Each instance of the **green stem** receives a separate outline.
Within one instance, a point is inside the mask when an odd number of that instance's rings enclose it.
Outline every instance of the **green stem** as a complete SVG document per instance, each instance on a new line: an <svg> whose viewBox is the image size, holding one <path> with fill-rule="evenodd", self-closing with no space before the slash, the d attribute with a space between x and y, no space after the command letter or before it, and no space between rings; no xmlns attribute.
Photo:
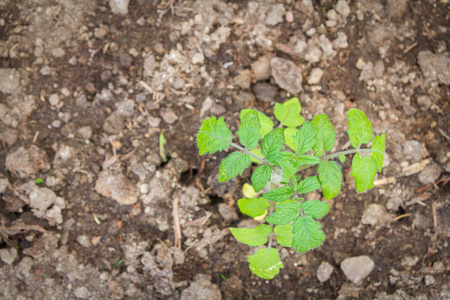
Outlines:
<svg viewBox="0 0 450 300"><path fill-rule="evenodd" d="M272 167L274 167L274 165L266 160L256 155L247 149L235 143L231 142L229 142L230 145L247 154L248 154L256 159L260 161L264 164L267 164L271 166Z"/></svg>
<svg viewBox="0 0 450 300"><path fill-rule="evenodd" d="M364 152L369 153L374 152L378 153L383 154L382 152L376 150L368 149L353 149L349 150L343 151L337 153L331 154L325 156L324 159L330 159L338 157L341 155L347 155L357 153L362 153Z"/></svg>

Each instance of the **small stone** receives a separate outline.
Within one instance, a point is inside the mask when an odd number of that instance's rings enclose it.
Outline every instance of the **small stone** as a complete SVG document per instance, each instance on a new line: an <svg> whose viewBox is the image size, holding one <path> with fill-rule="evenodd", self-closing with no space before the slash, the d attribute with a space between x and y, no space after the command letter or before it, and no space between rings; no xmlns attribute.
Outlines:
<svg viewBox="0 0 450 300"><path fill-rule="evenodd" d="M255 95L257 100L264 102L270 102L274 100L275 100L276 94L277 96L278 89L277 87L269 83L263 82L259 82L261 83L256 83L253 88L253 91Z"/></svg>
<svg viewBox="0 0 450 300"><path fill-rule="evenodd" d="M347 36L344 32L340 31L337 34L337 38L333 41L333 45L335 48L342 49L348 48L349 45L348 44Z"/></svg>
<svg viewBox="0 0 450 300"><path fill-rule="evenodd" d="M364 68L365 64L366 64L362 58L358 58L357 62L356 63L356 68L360 70L362 70Z"/></svg>
<svg viewBox="0 0 450 300"><path fill-rule="evenodd" d="M110 0L109 2L111 10L114 14L124 15L128 14L128 7L130 0Z"/></svg>
<svg viewBox="0 0 450 300"><path fill-rule="evenodd" d="M343 272L348 279L354 283L357 283L366 278L372 271L375 265L371 258L367 256L359 256L347 258L341 262L340 266Z"/></svg>
<svg viewBox="0 0 450 300"><path fill-rule="evenodd" d="M192 63L195 64L203 64L204 62L204 58L205 60L203 53L199 52L195 53L192 57Z"/></svg>
<svg viewBox="0 0 450 300"><path fill-rule="evenodd" d="M435 164L428 165L419 175L419 180L422 184L426 185L429 184L433 184L437 181L440 176L442 169L439 164L433 163Z"/></svg>
<svg viewBox="0 0 450 300"><path fill-rule="evenodd" d="M288 11L286 14L286 20L288 23L292 23L294 21L294 17L292 11Z"/></svg>
<svg viewBox="0 0 450 300"><path fill-rule="evenodd" d="M100 25L100 26L95 28L94 31L94 37L98 38L102 38L106 36L109 32L109 27L107 25L101 24Z"/></svg>
<svg viewBox="0 0 450 300"><path fill-rule="evenodd" d="M120 133L124 125L124 118L115 113L113 113L105 119L105 122L103 128L107 133L112 134L116 134Z"/></svg>
<svg viewBox="0 0 450 300"><path fill-rule="evenodd" d="M58 105L58 104L60 100L59 96L57 95L59 94L51 94L48 100L51 105L54 106Z"/></svg>
<svg viewBox="0 0 450 300"><path fill-rule="evenodd" d="M336 21L340 18L339 17L335 10L333 9L329 9L331 10L327 11L326 16L328 20L332 20Z"/></svg>
<svg viewBox="0 0 450 300"><path fill-rule="evenodd" d="M272 5L271 5L266 16L265 20L265 24L268 25L275 25L282 22L283 21L283 17L285 10L284 5L280 3Z"/></svg>
<svg viewBox="0 0 450 300"><path fill-rule="evenodd" d="M414 162L419 162L422 158L427 156L428 155L428 151L426 149L424 145L416 140L412 140L404 143L403 144L403 153L405 157L407 160L411 160Z"/></svg>
<svg viewBox="0 0 450 300"><path fill-rule="evenodd" d="M431 81L437 80L441 83L446 85L450 85L450 58L443 54L434 54L430 51L421 51L418 55L418 63L425 78Z"/></svg>
<svg viewBox="0 0 450 300"><path fill-rule="evenodd" d="M214 102L209 96L203 101L202 106L200 110L200 116L203 116L206 112L210 110L214 103Z"/></svg>
<svg viewBox="0 0 450 300"><path fill-rule="evenodd" d="M391 19L397 19L402 17L407 8L408 2L408 0L388 0L387 8L388 14Z"/></svg>
<svg viewBox="0 0 450 300"><path fill-rule="evenodd" d="M63 57L65 54L65 53L64 49L57 47L58 48L53 48L51 54L52 52L52 56L59 58L59 57Z"/></svg>
<svg viewBox="0 0 450 300"><path fill-rule="evenodd" d="M78 135L82 138L88 140L86 139L90 139L92 137L93 131L92 127L88 126L86 126L79 128L77 131Z"/></svg>
<svg viewBox="0 0 450 300"><path fill-rule="evenodd" d="M430 275L426 275L424 280L426 285L427 286L428 286L432 285L436 283L436 281L434 277L435 276Z"/></svg>
<svg viewBox="0 0 450 300"><path fill-rule="evenodd" d="M332 28L336 27L337 23L337 21L335 20L327 20L326 22L326 26L330 28Z"/></svg>
<svg viewBox="0 0 450 300"><path fill-rule="evenodd" d="M117 114L123 117L132 117L134 114L134 101L132 100L126 100L121 102L120 102L117 109Z"/></svg>
<svg viewBox="0 0 450 300"><path fill-rule="evenodd" d="M171 124L175 123L178 119L178 117L171 108L162 108L160 111L161 116L164 121L169 124Z"/></svg>
<svg viewBox="0 0 450 300"><path fill-rule="evenodd" d="M320 57L322 56L322 52L319 47L316 46L310 43L309 45L308 43L308 47L304 56L305 60L306 60L311 63L316 63L320 61Z"/></svg>
<svg viewBox="0 0 450 300"><path fill-rule="evenodd" d="M308 84L310 84L311 85L320 83L321 77L322 79L323 73L324 73L322 69L318 68L314 68L311 72L308 78Z"/></svg>
<svg viewBox="0 0 450 300"><path fill-rule="evenodd" d="M40 71L41 75L45 76L49 76L51 73L51 68L49 66L45 66L41 68Z"/></svg>
<svg viewBox="0 0 450 300"><path fill-rule="evenodd" d="M5 164L7 168L12 174L17 175L22 178L29 176L42 170L48 170L50 167L46 153L35 145L30 146L30 148L26 149L24 147L20 147L19 149L14 152L7 155Z"/></svg>
<svg viewBox="0 0 450 300"><path fill-rule="evenodd" d="M350 8L346 0L339 0L336 5L335 10L345 18L350 14Z"/></svg>
<svg viewBox="0 0 450 300"><path fill-rule="evenodd" d="M143 73L143 77L145 78L153 76L155 68L156 61L153 55L150 55L146 57L144 61L144 67L143 65L144 70Z"/></svg>
<svg viewBox="0 0 450 300"><path fill-rule="evenodd" d="M238 85L239 86L243 89L249 89L251 84L251 71L248 69L243 69L245 70L240 70L238 75L234 78L234 84Z"/></svg>
<svg viewBox="0 0 450 300"><path fill-rule="evenodd" d="M218 104L214 104L210 111L214 115L220 115L225 113L226 111L225 107L222 105Z"/></svg>
<svg viewBox="0 0 450 300"><path fill-rule="evenodd" d="M149 116L148 118L148 122L151 127L154 128L158 128L161 122L161 118Z"/></svg>
<svg viewBox="0 0 450 300"><path fill-rule="evenodd" d="M375 76L378 78L381 78L383 76L385 69L385 68L384 64L382 60L379 60L375 63L373 71Z"/></svg>
<svg viewBox="0 0 450 300"><path fill-rule="evenodd" d="M180 299L183 300L190 300L194 299L199 300L222 300L222 295L220 290L218 286L210 282L210 277L206 275L199 274L194 277L195 281L187 288L182 291Z"/></svg>
<svg viewBox="0 0 450 300"><path fill-rule="evenodd" d="M302 76L300 68L294 63L286 59L275 57L270 60L271 69L271 73L274 78L276 83L282 88L294 95L300 93L302 90Z"/></svg>
<svg viewBox="0 0 450 300"><path fill-rule="evenodd" d="M78 243L84 247L88 248L91 247L91 242L88 236L84 235L79 235L81 236L78 236L76 240L77 240Z"/></svg>
<svg viewBox="0 0 450 300"><path fill-rule="evenodd" d="M332 274L334 269L333 266L326 262L325 262L321 264L317 270L317 277L320 282L324 282L328 281Z"/></svg>
<svg viewBox="0 0 450 300"><path fill-rule="evenodd" d="M379 226L388 226L391 222L392 218L391 216L386 210L385 206L380 204L370 204L364 212L361 220L362 224L366 225Z"/></svg>
<svg viewBox="0 0 450 300"><path fill-rule="evenodd" d="M4 178L5 179L0 179L0 193L2 193L9 187L9 183L8 179Z"/></svg>
<svg viewBox="0 0 450 300"><path fill-rule="evenodd" d="M429 96L424 95L417 97L417 103L421 110L424 111L428 110L431 106L433 104Z"/></svg>
<svg viewBox="0 0 450 300"><path fill-rule="evenodd" d="M415 256L414 257L408 256L407 256L403 258L401 262L402 266L412 267L416 265L419 260L419 257Z"/></svg>
<svg viewBox="0 0 450 300"><path fill-rule="evenodd" d="M59 120L54 120L51 125L53 128L59 128L61 125L61 121Z"/></svg>
<svg viewBox="0 0 450 300"><path fill-rule="evenodd" d="M20 73L14 69L2 69L1 67L0 72L0 92L4 93L5 94L16 94L20 92Z"/></svg>
<svg viewBox="0 0 450 300"><path fill-rule="evenodd" d="M0 259L5 263L9 265L11 265L16 259L18 255L17 250L14 248L11 248L7 249L0 249Z"/></svg>
<svg viewBox="0 0 450 300"><path fill-rule="evenodd" d="M241 102L242 103L248 102L252 102L256 100L256 98L254 94L249 92L241 92L237 97L237 101Z"/></svg>
<svg viewBox="0 0 450 300"><path fill-rule="evenodd" d="M79 287L75 289L74 293L75 297L79 298L80 299L86 299L90 297L90 293L88 289L85 287Z"/></svg>
<svg viewBox="0 0 450 300"><path fill-rule="evenodd" d="M224 203L220 203L218 207L219 212L222 217L223 217L225 221L230 222L234 221L238 219L238 216L236 212L233 208L228 205Z"/></svg>
<svg viewBox="0 0 450 300"><path fill-rule="evenodd" d="M130 205L136 203L138 199L137 198L134 187L128 179L122 174L115 174L110 171L106 170L100 173L95 186L95 191L100 194L106 197L110 197L121 205Z"/></svg>
<svg viewBox="0 0 450 300"><path fill-rule="evenodd" d="M254 79L257 81L261 81L269 79L271 75L270 60L268 56L262 56L256 61L251 64L251 68L253 75Z"/></svg>

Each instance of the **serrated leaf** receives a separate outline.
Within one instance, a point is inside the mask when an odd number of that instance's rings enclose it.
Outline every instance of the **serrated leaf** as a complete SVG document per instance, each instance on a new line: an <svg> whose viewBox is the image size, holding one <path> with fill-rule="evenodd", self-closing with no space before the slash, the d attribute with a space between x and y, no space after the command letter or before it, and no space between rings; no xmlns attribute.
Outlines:
<svg viewBox="0 0 450 300"><path fill-rule="evenodd" d="M283 181L287 182L292 178L293 178L295 174L297 169L289 160L277 159L277 164L281 167L283 175Z"/></svg>
<svg viewBox="0 0 450 300"><path fill-rule="evenodd" d="M338 195L341 189L342 177L342 173L339 167L335 161L321 161L318 167L319 179L324 197L328 200Z"/></svg>
<svg viewBox="0 0 450 300"><path fill-rule="evenodd" d="M378 172L381 172L383 166L385 149L385 133L380 136L376 135L373 140L371 150L374 152L371 152L371 156L374 160L376 163L378 168Z"/></svg>
<svg viewBox="0 0 450 300"><path fill-rule="evenodd" d="M268 200L263 198L255 198L247 199L243 198L238 200L238 206L241 212L249 216L254 218L257 217L264 215L266 211L270 206L270 204Z"/></svg>
<svg viewBox="0 0 450 300"><path fill-rule="evenodd" d="M364 113L360 110L355 108L351 108L347 113L349 130L347 130L350 140L351 144L353 148L360 148L361 144L370 142L372 138L373 133L372 131L372 127L371 123Z"/></svg>
<svg viewBox="0 0 450 300"><path fill-rule="evenodd" d="M335 132L332 124L324 113L320 115L316 115L312 121L312 125L315 137L315 143L313 147L315 157L316 156L321 156L325 153L323 152L332 150L333 146L335 142Z"/></svg>
<svg viewBox="0 0 450 300"><path fill-rule="evenodd" d="M230 228L232 235L239 241L245 244L253 247L262 245L268 242L268 235L270 235L272 230L271 226L264 224L262 224L253 228Z"/></svg>
<svg viewBox="0 0 450 300"><path fill-rule="evenodd" d="M299 101L297 97L294 97L287 101L282 104L276 103L274 109L274 114L278 121L280 121L284 126L289 127L297 127L304 123L304 118L300 114L301 110L301 106Z"/></svg>
<svg viewBox="0 0 450 300"><path fill-rule="evenodd" d="M288 127L284 129L285 143L287 146L293 150L295 149L294 141L294 137L297 133L299 131L295 128Z"/></svg>
<svg viewBox="0 0 450 300"><path fill-rule="evenodd" d="M264 158L261 152L261 148L256 148L250 151L250 152L261 158L262 161ZM251 161L254 163L262 164L262 162L261 161L257 159L252 156L251 157Z"/></svg>
<svg viewBox="0 0 450 300"><path fill-rule="evenodd" d="M237 151L232 153L227 157L222 160L219 171L218 181L221 183L231 179L235 177L239 174L242 175L242 172L251 164L250 155L246 154Z"/></svg>
<svg viewBox="0 0 450 300"><path fill-rule="evenodd" d="M274 248L261 248L254 254L248 257L247 261L249 262L249 267L252 272L259 277L266 279L273 279L275 275L279 273L280 268L283 268L283 265L279 256L278 251Z"/></svg>
<svg viewBox="0 0 450 300"><path fill-rule="evenodd" d="M375 161L372 157L367 156L363 156L357 152L353 158L352 162L351 171L351 176L355 178L356 192L362 192L368 190L374 187L374 183L375 177L377 170L377 165Z"/></svg>
<svg viewBox="0 0 450 300"><path fill-rule="evenodd" d="M243 186L242 191L243 195L247 198L253 198L257 196L257 192L255 190L253 186L247 183L244 183Z"/></svg>
<svg viewBox="0 0 450 300"><path fill-rule="evenodd" d="M297 167L303 166L306 165L312 165L320 163L320 158L315 156L307 155L301 155L296 158L296 163Z"/></svg>
<svg viewBox="0 0 450 300"><path fill-rule="evenodd" d="M257 111L261 127L259 131L259 132L262 136L263 137L269 132L273 129L273 121L267 116L263 113L259 111ZM242 111L241 109L240 115L241 121L244 114L245 115L251 109L243 109Z"/></svg>
<svg viewBox="0 0 450 300"><path fill-rule="evenodd" d="M325 202L318 200L306 200L308 201L302 203L301 205L301 209L303 210L305 214L312 217L312 218L319 219L326 215L330 210L330 205L326 202Z"/></svg>
<svg viewBox="0 0 450 300"><path fill-rule="evenodd" d="M346 159L346 156L344 155L339 155L339 157L338 158L341 163L344 163Z"/></svg>
<svg viewBox="0 0 450 300"><path fill-rule="evenodd" d="M283 129L279 128L276 128L270 132L262 139L261 146L261 152L264 157L270 162L274 162L282 149L284 148L284 141L285 143Z"/></svg>
<svg viewBox="0 0 450 300"><path fill-rule="evenodd" d="M264 165L260 165L262 166L257 167L253 173L251 177L252 184L256 192L260 191L262 189L266 186L267 182L269 182L271 178L271 175L272 171L270 166Z"/></svg>
<svg viewBox="0 0 450 300"><path fill-rule="evenodd" d="M297 154L300 155L304 154L311 150L312 148L315 144L315 135L311 122L307 121L303 125L294 137L294 149Z"/></svg>
<svg viewBox="0 0 450 300"><path fill-rule="evenodd" d="M271 224L278 225L284 225L289 223L295 220L299 215L299 210L300 206L298 203L294 202L294 203L289 202L282 204L278 205L276 211L270 215L266 217L266 221Z"/></svg>
<svg viewBox="0 0 450 300"><path fill-rule="evenodd" d="M228 148L232 139L232 133L227 127L224 121L223 117L217 119L213 116L210 118L204 120L197 136L197 145L199 149L199 154L203 155L209 152L209 153L214 154L215 152L224 150Z"/></svg>
<svg viewBox="0 0 450 300"><path fill-rule="evenodd" d="M302 194L309 193L316 190L320 188L320 182L318 176L312 176L304 179L299 182L297 187L297 191Z"/></svg>
<svg viewBox="0 0 450 300"><path fill-rule="evenodd" d="M292 243L293 234L292 231L292 227L289 223L285 225L279 225L275 226L274 231L274 232L277 236L277 240L278 244L284 247L291 247Z"/></svg>
<svg viewBox="0 0 450 300"><path fill-rule="evenodd" d="M306 216L297 218L292 224L293 230L293 234L292 247L295 247L296 251L303 253L316 248L322 245L326 237L324 233L321 229L322 225L314 220L311 216L307 215Z"/></svg>
<svg viewBox="0 0 450 300"><path fill-rule="evenodd" d="M279 188L270 191L263 194L263 197L266 199L277 202L281 202L288 199L292 196L293 192L293 188L290 186L286 185Z"/></svg>
<svg viewBox="0 0 450 300"><path fill-rule="evenodd" d="M260 121L258 116L258 112L255 110L248 110L245 114L241 115L241 123L237 132L239 139L241 144L247 148L245 149L251 150L258 146L259 141L262 136L259 132L261 128Z"/></svg>

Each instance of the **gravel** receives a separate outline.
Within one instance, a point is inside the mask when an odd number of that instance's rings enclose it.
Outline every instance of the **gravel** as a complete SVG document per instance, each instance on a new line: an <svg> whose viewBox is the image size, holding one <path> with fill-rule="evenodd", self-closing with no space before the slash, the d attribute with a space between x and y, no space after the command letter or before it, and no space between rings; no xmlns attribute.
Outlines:
<svg viewBox="0 0 450 300"><path fill-rule="evenodd" d="M188 288L184 289L181 295L180 299L183 300L221 300L222 296L220 290L217 285L211 283L210 280L211 280L210 276L199 274L194 278L195 280Z"/></svg>
<svg viewBox="0 0 450 300"><path fill-rule="evenodd" d="M363 225L382 226L389 226L393 218L392 217L387 211L384 205L378 204L370 204L363 213L361 221Z"/></svg>
<svg viewBox="0 0 450 300"><path fill-rule="evenodd" d="M295 95L302 91L302 77L300 68L293 62L286 59L280 58L275 57L270 60L271 69L271 73L279 87Z"/></svg>
<svg viewBox="0 0 450 300"><path fill-rule="evenodd" d="M269 79L271 75L270 61L270 57L266 55L261 57L256 61L251 64L251 69L253 76L256 81L261 81Z"/></svg>
<svg viewBox="0 0 450 300"><path fill-rule="evenodd" d="M432 81L438 80L441 84L450 85L450 57L443 54L434 54L430 51L419 51L418 58L418 63L424 76L427 80Z"/></svg>
<svg viewBox="0 0 450 300"><path fill-rule="evenodd" d="M24 147L20 147L19 149L14 152L8 154L6 158L6 166L9 171L15 175L23 178L36 173L42 170L48 170L50 167L46 153L35 145L30 146L30 148L26 149Z"/></svg>
<svg viewBox="0 0 450 300"><path fill-rule="evenodd" d="M1 68L0 71L0 92L4 93L5 94L16 94L20 92L20 76L19 72L14 69L7 69Z"/></svg>
<svg viewBox="0 0 450 300"><path fill-rule="evenodd" d="M164 121L169 124L171 124L175 123L178 119L178 117L175 113L171 108L162 108L160 111L161 116Z"/></svg>
<svg viewBox="0 0 450 300"><path fill-rule="evenodd" d="M137 202L136 190L127 177L122 174L116 174L108 170L105 170L100 173L95 186L95 191L100 194L106 197L110 197L121 205L129 205L133 204Z"/></svg>
<svg viewBox="0 0 450 300"><path fill-rule="evenodd" d="M7 249L0 249L0 259L5 263L11 266L16 259L18 255L18 253L16 249L14 248L11 248Z"/></svg>
<svg viewBox="0 0 450 300"><path fill-rule="evenodd" d="M230 222L234 221L238 219L238 216L235 210L235 209L224 203L220 203L218 207L219 212L222 217L223 217L225 221Z"/></svg>
<svg viewBox="0 0 450 300"><path fill-rule="evenodd" d="M49 100L50 105L55 106L59 104L60 100L59 96L57 95L59 94L51 94L49 97L48 102Z"/></svg>
<svg viewBox="0 0 450 300"><path fill-rule="evenodd" d="M277 87L269 83L265 82L258 82L260 83L256 83L253 87L253 91L255 95L257 100L264 102L270 102L275 100L278 91Z"/></svg>
<svg viewBox="0 0 450 300"><path fill-rule="evenodd" d="M320 282L324 282L328 281L332 274L334 269L333 266L326 262L325 262L321 264L317 270L317 277Z"/></svg>
<svg viewBox="0 0 450 300"><path fill-rule="evenodd" d="M310 83L311 85L320 83L321 77L322 79L323 73L324 73L322 69L318 68L313 68L307 80L309 85Z"/></svg>
<svg viewBox="0 0 450 300"><path fill-rule="evenodd" d="M349 16L350 12L350 8L346 0L339 0L336 5L335 10L345 18Z"/></svg>
<svg viewBox="0 0 450 300"><path fill-rule="evenodd" d="M348 279L354 283L358 283L367 277L372 271L375 265L371 258L367 256L359 256L347 258L341 262L340 266L345 275Z"/></svg>
<svg viewBox="0 0 450 300"><path fill-rule="evenodd" d="M434 164L429 165L420 173L418 177L420 182L425 185L429 184L433 184L437 181L440 176L442 169L439 164L434 163Z"/></svg>
<svg viewBox="0 0 450 300"><path fill-rule="evenodd" d="M110 0L109 2L111 10L114 14L124 15L128 14L128 7L130 0Z"/></svg>

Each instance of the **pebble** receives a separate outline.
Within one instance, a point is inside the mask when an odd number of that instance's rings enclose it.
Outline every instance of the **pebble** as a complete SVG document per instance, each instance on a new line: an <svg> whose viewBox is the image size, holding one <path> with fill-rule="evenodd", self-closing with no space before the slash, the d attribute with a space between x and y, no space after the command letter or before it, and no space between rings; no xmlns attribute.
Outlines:
<svg viewBox="0 0 450 300"><path fill-rule="evenodd" d="M423 144L416 140L412 140L404 143L403 144L403 153L405 157L407 160L411 160L414 162L418 162L424 157L428 155L428 152Z"/></svg>
<svg viewBox="0 0 450 300"><path fill-rule="evenodd" d="M90 139L92 137L93 131L92 127L88 126L85 126L78 129L77 132L80 137L84 139Z"/></svg>
<svg viewBox="0 0 450 300"><path fill-rule="evenodd" d="M426 50L428 51L423 51L419 52L418 57L418 63L423 74L426 79L432 81L438 80L441 84L450 85L450 58L443 54L434 54L430 51Z"/></svg>
<svg viewBox="0 0 450 300"><path fill-rule="evenodd" d="M440 176L442 169L439 164L433 163L435 164L428 165L419 175L419 180L422 184L426 185L428 184L432 184L436 182Z"/></svg>
<svg viewBox="0 0 450 300"><path fill-rule="evenodd" d="M198 52L194 54L192 58L192 63L195 64L203 64L205 59L204 55L202 54L204 53Z"/></svg>
<svg viewBox="0 0 450 300"><path fill-rule="evenodd" d="M11 248L7 249L0 249L0 259L5 263L11 266L16 259L18 255L18 253L16 249L14 248Z"/></svg>
<svg viewBox="0 0 450 300"><path fill-rule="evenodd" d="M223 217L225 221L230 222L234 221L238 219L238 216L235 210L235 209L224 203L220 203L218 207L219 212L222 217Z"/></svg>
<svg viewBox="0 0 450 300"><path fill-rule="evenodd" d="M334 269L333 266L326 262L325 262L321 264L317 270L317 277L320 282L324 282L328 281L332 274Z"/></svg>
<svg viewBox="0 0 450 300"><path fill-rule="evenodd" d="M341 31L337 33L337 37L333 42L333 46L337 47L335 48L339 48L343 49L348 47L347 35L343 32L341 32Z"/></svg>
<svg viewBox="0 0 450 300"><path fill-rule="evenodd" d="M371 273L374 268L375 264L370 257L363 255L365 256L360 256L347 258L341 262L340 266L343 272L348 279L354 283L357 283L366 278Z"/></svg>
<svg viewBox="0 0 450 300"><path fill-rule="evenodd" d="M63 49L59 47L55 48L53 48L51 53L52 55L53 56L57 58L62 57L66 54L65 53L64 49Z"/></svg>
<svg viewBox="0 0 450 300"><path fill-rule="evenodd" d="M148 118L148 122L150 126L154 128L158 128L161 122L161 118L149 116Z"/></svg>
<svg viewBox="0 0 450 300"><path fill-rule="evenodd" d="M345 18L349 16L350 12L350 8L346 0L339 0L336 5L335 10Z"/></svg>
<svg viewBox="0 0 450 300"><path fill-rule="evenodd" d="M48 100L50 104L50 105L54 106L58 105L58 104L60 100L59 96L57 95L59 94L51 94Z"/></svg>
<svg viewBox="0 0 450 300"><path fill-rule="evenodd" d="M20 90L20 73L14 69L12 69L0 68L0 92L4 93L5 94L15 94L19 92Z"/></svg>
<svg viewBox="0 0 450 300"><path fill-rule="evenodd" d="M160 111L161 116L164 121L169 124L171 124L175 123L178 119L178 117L171 108L162 108Z"/></svg>
<svg viewBox="0 0 450 300"><path fill-rule="evenodd" d="M130 205L136 203L138 199L137 198L134 187L128 179L122 174L115 174L111 171L105 170L100 173L95 186L95 191L100 194L106 197L110 197L121 205Z"/></svg>
<svg viewBox="0 0 450 300"><path fill-rule="evenodd" d="M280 3L272 5L271 5L266 16L265 20L265 24L268 25L272 25L272 26L282 22L285 11L284 5Z"/></svg>
<svg viewBox="0 0 450 300"><path fill-rule="evenodd" d="M153 76L155 68L156 61L153 55L150 55L146 57L144 61L144 67L143 65L144 70L143 73L143 77L145 78Z"/></svg>
<svg viewBox="0 0 450 300"><path fill-rule="evenodd" d="M312 43L308 43L308 47L304 56L305 60L306 60L311 63L316 63L320 61L320 58L322 54L322 51L316 46ZM309 40L312 41L312 40L313 39Z"/></svg>
<svg viewBox="0 0 450 300"><path fill-rule="evenodd" d="M49 66L45 66L41 68L40 71L41 75L46 76L50 75L51 73L51 68Z"/></svg>
<svg viewBox="0 0 450 300"><path fill-rule="evenodd" d="M274 100L275 100L276 94L277 96L278 89L277 87L269 83L265 82L259 82L261 83L256 83L253 87L253 91L257 100L264 102L270 102Z"/></svg>
<svg viewBox="0 0 450 300"><path fill-rule="evenodd" d="M75 289L74 293L75 297L79 298L80 299L86 299L90 297L90 293L88 289L85 287L79 287Z"/></svg>
<svg viewBox="0 0 450 300"><path fill-rule="evenodd" d="M384 65L383 60L378 60L375 64L373 70L374 74L377 78L381 78L383 75L385 70L385 66Z"/></svg>
<svg viewBox="0 0 450 300"><path fill-rule="evenodd" d="M286 20L288 23L292 23L294 21L294 17L292 11L288 11L286 14Z"/></svg>
<svg viewBox="0 0 450 300"><path fill-rule="evenodd" d="M115 14L124 15L128 14L128 7L130 0L109 0L110 7L112 12Z"/></svg>
<svg viewBox="0 0 450 300"><path fill-rule="evenodd" d="M408 0L388 0L387 7L387 11L390 19L398 19L402 17L407 8L408 4Z"/></svg>
<svg viewBox="0 0 450 300"><path fill-rule="evenodd" d="M59 128L61 125L61 121L59 120L54 120L51 125L53 128Z"/></svg>
<svg viewBox="0 0 450 300"><path fill-rule="evenodd" d="M8 188L9 184L9 183L8 179L4 178L5 179L0 179L0 193L2 193Z"/></svg>
<svg viewBox="0 0 450 300"><path fill-rule="evenodd" d="M433 104L429 96L423 95L418 97L417 98L417 103L421 110L424 111L428 110L431 106Z"/></svg>
<svg viewBox="0 0 450 300"><path fill-rule="evenodd" d="M118 104L117 113L119 115L123 117L132 117L134 114L134 101L129 99L124 101L123 101Z"/></svg>
<svg viewBox="0 0 450 300"><path fill-rule="evenodd" d="M14 152L8 153L5 164L8 170L13 174L23 178L38 172L38 171L45 170L49 169L50 167L46 153L35 145L31 145L28 149L21 147Z"/></svg>
<svg viewBox="0 0 450 300"><path fill-rule="evenodd" d="M210 282L211 279L210 276L199 274L194 277L195 280L188 288L184 289L181 295L180 300L189 300L194 299L203 300L221 300L222 296L221 292L218 286Z"/></svg>
<svg viewBox="0 0 450 300"><path fill-rule="evenodd" d="M256 81L261 81L269 79L271 75L270 60L269 56L266 55L261 57L256 61L251 64L251 69L253 76Z"/></svg>
<svg viewBox="0 0 450 300"><path fill-rule="evenodd" d="M436 281L434 277L435 276L430 275L426 275L424 279L426 287L427 286L428 286L432 285L436 283Z"/></svg>
<svg viewBox="0 0 450 300"><path fill-rule="evenodd" d="M311 72L308 78L308 84L312 85L314 84L318 84L320 81L324 73L322 69L318 68L314 68Z"/></svg>
<svg viewBox="0 0 450 300"><path fill-rule="evenodd" d="M363 225L380 226L389 226L392 220L391 216L387 211L384 205L378 204L370 204L363 213L361 221Z"/></svg>
<svg viewBox="0 0 450 300"><path fill-rule="evenodd" d="M294 95L300 93L302 90L302 76L300 68L293 62L286 59L275 57L270 60L271 69L271 73L275 81L280 88L284 89Z"/></svg>

